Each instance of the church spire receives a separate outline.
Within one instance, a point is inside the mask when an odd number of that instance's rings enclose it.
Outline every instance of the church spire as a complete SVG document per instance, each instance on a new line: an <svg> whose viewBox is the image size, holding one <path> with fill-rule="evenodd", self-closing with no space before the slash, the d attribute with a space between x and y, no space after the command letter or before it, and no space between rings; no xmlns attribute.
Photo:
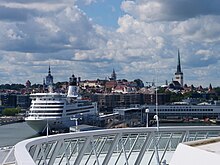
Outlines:
<svg viewBox="0 0 220 165"><path fill-rule="evenodd" d="M52 74L51 73L50 66L49 64L49 68L48 75Z"/></svg>
<svg viewBox="0 0 220 165"><path fill-rule="evenodd" d="M51 74L51 69L49 64L48 74L49 75L47 75L45 80L47 81L45 83L47 86L52 85L53 85L53 76Z"/></svg>
<svg viewBox="0 0 220 165"><path fill-rule="evenodd" d="M183 72L181 70L180 56L180 52L178 48L178 59L177 70L175 74L175 81L178 81L181 86L183 87Z"/></svg>
<svg viewBox="0 0 220 165"><path fill-rule="evenodd" d="M115 71L113 67L113 70L110 78L109 76L109 79L112 80L116 81L117 80L117 76Z"/></svg>
<svg viewBox="0 0 220 165"><path fill-rule="evenodd" d="M180 58L180 53L178 48L178 60L177 69L177 73L181 73L181 69Z"/></svg>
<svg viewBox="0 0 220 165"><path fill-rule="evenodd" d="M111 74L112 79L116 81L117 77L116 79L116 74L114 68L113 69L112 76Z"/></svg>

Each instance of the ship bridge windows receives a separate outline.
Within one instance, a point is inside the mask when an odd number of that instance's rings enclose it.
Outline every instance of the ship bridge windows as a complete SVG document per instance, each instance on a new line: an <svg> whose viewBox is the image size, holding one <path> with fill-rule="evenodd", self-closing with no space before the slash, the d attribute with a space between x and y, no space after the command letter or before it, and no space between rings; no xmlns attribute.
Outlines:
<svg viewBox="0 0 220 165"><path fill-rule="evenodd" d="M45 106L35 106L31 108L33 108L46 109L54 109L59 108L60 109L64 107L62 106L49 106L51 107Z"/></svg>
<svg viewBox="0 0 220 165"><path fill-rule="evenodd" d="M62 100L62 99L49 98L40 98L37 100L49 101ZM36 100L38 99L31 99L35 101Z"/></svg>
<svg viewBox="0 0 220 165"><path fill-rule="evenodd" d="M86 110L91 108L95 108L92 106L84 108L72 109L66 110L66 112L70 112L80 110Z"/></svg>
<svg viewBox="0 0 220 165"><path fill-rule="evenodd" d="M197 112L202 111L200 112L205 111L213 111L213 109L158 109L158 111L172 111L170 112L175 111L175 112L178 111L182 111L180 112L188 111ZM156 112L156 109L153 110Z"/></svg>
<svg viewBox="0 0 220 165"><path fill-rule="evenodd" d="M81 106L88 106L93 104L90 102L85 102L84 103L80 103L78 104L79 108Z"/></svg>
<svg viewBox="0 0 220 165"><path fill-rule="evenodd" d="M61 114L40 114L37 116L42 117L61 117L63 115Z"/></svg>
<svg viewBox="0 0 220 165"><path fill-rule="evenodd" d="M34 105L64 105L64 102L60 102L62 103L34 103Z"/></svg>
<svg viewBox="0 0 220 165"><path fill-rule="evenodd" d="M45 111L47 110L43 111L32 110L31 113L62 113L63 111L64 110L60 110L52 111L51 110Z"/></svg>
<svg viewBox="0 0 220 165"><path fill-rule="evenodd" d="M72 113L67 113L68 116L71 115L79 114L79 112L71 112ZM91 111L89 110L83 110L85 111L81 111L80 113L86 113Z"/></svg>

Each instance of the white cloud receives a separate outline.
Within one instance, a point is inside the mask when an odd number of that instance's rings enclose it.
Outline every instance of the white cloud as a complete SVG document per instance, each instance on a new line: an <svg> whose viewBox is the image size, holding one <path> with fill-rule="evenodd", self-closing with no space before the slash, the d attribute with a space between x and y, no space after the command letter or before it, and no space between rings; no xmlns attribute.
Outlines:
<svg viewBox="0 0 220 165"><path fill-rule="evenodd" d="M220 2L217 0L205 1L207 0L192 0L194 1L186 0L177 1L171 0L137 0L135 1L126 1L122 2L121 8L127 13L131 15L140 20L148 22L155 21L179 21L186 20L190 18L192 18L203 15L219 15L220 13Z"/></svg>
<svg viewBox="0 0 220 165"><path fill-rule="evenodd" d="M60 29L53 21L46 18L41 18L37 17L35 21L46 28L47 30L53 33L56 33L60 31Z"/></svg>
<svg viewBox="0 0 220 165"><path fill-rule="evenodd" d="M123 1L121 7L126 13L128 13L134 16L134 17L139 19L143 21L148 21L157 20L158 17L163 17L163 13L161 12L162 8L162 4L156 1L148 1L144 2L138 1L139 2L131 1Z"/></svg>
<svg viewBox="0 0 220 165"><path fill-rule="evenodd" d="M213 52L209 50L199 50L194 54L199 55L203 57L202 60L207 60L211 57L213 56Z"/></svg>
<svg viewBox="0 0 220 165"><path fill-rule="evenodd" d="M84 49L89 49L97 47L99 43L103 42L102 36L96 32L96 31L88 17L75 6L67 7L60 11L56 13L43 14L40 16L30 17L27 21L23 22L9 23L3 23L1 38L0 40L4 41L0 46L2 49L7 50L25 52L51 52L63 50L67 48Z"/></svg>
<svg viewBox="0 0 220 165"><path fill-rule="evenodd" d="M94 0L79 0L82 1L86 4L84 5L89 5L93 3L96 3L98 1Z"/></svg>
<svg viewBox="0 0 220 165"><path fill-rule="evenodd" d="M188 40L192 40L196 42L202 42L200 41L207 42L219 42L220 40L220 16L212 16L208 15L210 16L206 16L189 19L185 21L181 22L173 29L173 33L176 35L182 35L180 36Z"/></svg>
<svg viewBox="0 0 220 165"><path fill-rule="evenodd" d="M94 4L92 3L96 3L101 0L73 0L75 5L76 4L79 5L77 4L81 5L85 5L88 6Z"/></svg>
<svg viewBox="0 0 220 165"><path fill-rule="evenodd" d="M45 3L40 2L42 3L37 2L31 3L22 3L12 2L10 3L6 2L2 2L4 3L0 3L0 6L2 6L13 9L26 9L42 11L46 12L50 12L58 10L63 8L66 7L66 4L60 3L62 4L58 3L49 3L45 2Z"/></svg>

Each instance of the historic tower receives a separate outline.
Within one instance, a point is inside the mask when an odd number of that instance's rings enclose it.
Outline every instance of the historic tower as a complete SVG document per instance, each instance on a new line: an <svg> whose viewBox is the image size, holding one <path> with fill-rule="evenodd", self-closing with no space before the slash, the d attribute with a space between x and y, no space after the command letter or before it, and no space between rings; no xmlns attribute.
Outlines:
<svg viewBox="0 0 220 165"><path fill-rule="evenodd" d="M178 81L179 82L182 87L183 85L183 72L181 70L180 57L180 53L178 49L178 58L177 71L175 73L175 81Z"/></svg>
<svg viewBox="0 0 220 165"><path fill-rule="evenodd" d="M46 83L45 81L46 85L47 86L52 86L53 84L53 76L51 74L50 65L49 68L48 75L46 77Z"/></svg>
<svg viewBox="0 0 220 165"><path fill-rule="evenodd" d="M113 70L113 71L110 78L108 79L116 81L117 80L117 76L114 69Z"/></svg>

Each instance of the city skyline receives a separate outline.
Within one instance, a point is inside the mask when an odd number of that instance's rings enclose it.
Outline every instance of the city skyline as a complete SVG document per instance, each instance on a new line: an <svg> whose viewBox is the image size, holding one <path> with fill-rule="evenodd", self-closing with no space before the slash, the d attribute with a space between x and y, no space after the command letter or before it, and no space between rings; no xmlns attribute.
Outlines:
<svg viewBox="0 0 220 165"><path fill-rule="evenodd" d="M1 79L0 84L9 83L20 83L24 84L27 80L40 84L47 73L48 66L50 65L54 78L54 82L63 81L68 81L68 77L73 74L82 77L82 79L103 79L111 74L114 67L118 78L132 80L139 78L144 81L150 81L155 80L158 76L158 82L172 81L176 70L178 49L180 50L182 72L184 73L184 83L189 85L193 84L197 86L201 85L207 87L210 83L214 86L219 86L220 46L220 2L217 0L212 0L208 2L204 0L184 0L178 1L170 0L166 1L160 0L129 0L125 1L121 0L50 0L41 1L33 0L2 0L0 3L0 23L1 27L0 38L0 59L1 61L0 72Z"/></svg>

